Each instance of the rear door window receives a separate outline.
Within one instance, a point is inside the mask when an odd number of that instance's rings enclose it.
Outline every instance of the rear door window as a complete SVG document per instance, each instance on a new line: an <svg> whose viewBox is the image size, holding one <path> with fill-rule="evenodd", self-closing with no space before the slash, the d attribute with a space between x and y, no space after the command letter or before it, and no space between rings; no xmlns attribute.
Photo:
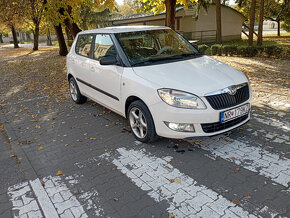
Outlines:
<svg viewBox="0 0 290 218"><path fill-rule="evenodd" d="M91 48L92 44L93 35L87 34L85 35L79 35L78 38L76 45L76 53L83 56L88 57L90 57Z"/></svg>

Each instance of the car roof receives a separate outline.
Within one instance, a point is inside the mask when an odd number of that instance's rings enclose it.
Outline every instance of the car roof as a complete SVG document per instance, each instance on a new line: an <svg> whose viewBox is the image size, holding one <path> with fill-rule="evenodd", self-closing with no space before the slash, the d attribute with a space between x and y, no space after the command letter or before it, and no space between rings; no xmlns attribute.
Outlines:
<svg viewBox="0 0 290 218"><path fill-rule="evenodd" d="M83 31L78 34L82 34L97 33L108 33L106 34L115 33L134 32L137 31L155 30L164 29L170 29L169 27L161 26L151 26L141 25L138 25L134 26L116 26L103 28L88 30Z"/></svg>

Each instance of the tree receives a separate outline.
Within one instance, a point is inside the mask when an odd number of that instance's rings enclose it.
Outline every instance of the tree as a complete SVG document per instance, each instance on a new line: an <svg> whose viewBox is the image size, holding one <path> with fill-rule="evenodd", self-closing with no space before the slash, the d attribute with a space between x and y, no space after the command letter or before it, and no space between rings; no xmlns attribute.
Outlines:
<svg viewBox="0 0 290 218"><path fill-rule="evenodd" d="M0 21L8 27L9 27L12 33L13 38L14 48L19 48L17 36L16 32L16 28L23 24L22 13L25 8L23 0L0 0Z"/></svg>
<svg viewBox="0 0 290 218"><path fill-rule="evenodd" d="M188 4L186 0L153 0L155 1L149 0L137 0L136 2L140 5L140 9L139 11L149 12L153 12L154 14L158 14L162 12L162 11L166 11L166 18L165 25L171 27L169 28L175 29L175 21L176 7L177 3L179 5L184 5L186 9L188 8ZM189 0L189 2L193 3L195 2L199 2L199 0Z"/></svg>
<svg viewBox="0 0 290 218"><path fill-rule="evenodd" d="M32 22L34 27L33 30L34 42L33 46L33 50L38 50L39 32L41 19L42 19L45 3L43 0L26 0L26 8L27 16Z"/></svg>
<svg viewBox="0 0 290 218"><path fill-rule="evenodd" d="M265 9L265 17L270 20L277 22L277 27L278 25L277 31L277 35L280 36L280 31L281 21L285 21L289 20L290 12L290 1L288 0L268 0Z"/></svg>
<svg viewBox="0 0 290 218"><path fill-rule="evenodd" d="M136 12L138 8L137 9L136 5L133 0L124 0L124 4L122 5L117 5L116 8L117 9L116 11L117 13L115 14L121 16L125 16L127 17L132 15Z"/></svg>
<svg viewBox="0 0 290 218"><path fill-rule="evenodd" d="M264 13L264 0L260 0L259 19L258 34L257 45L260 46L262 45L263 35L263 29Z"/></svg>
<svg viewBox="0 0 290 218"><path fill-rule="evenodd" d="M221 0L217 0L215 1L216 5L216 31L217 39L217 43L220 44L222 43L222 31L221 16Z"/></svg>
<svg viewBox="0 0 290 218"><path fill-rule="evenodd" d="M255 12L256 6L256 0L251 0L250 16L250 22L249 33L249 37L248 42L249 46L253 46L253 38L254 28L255 18L255 14L256 10Z"/></svg>

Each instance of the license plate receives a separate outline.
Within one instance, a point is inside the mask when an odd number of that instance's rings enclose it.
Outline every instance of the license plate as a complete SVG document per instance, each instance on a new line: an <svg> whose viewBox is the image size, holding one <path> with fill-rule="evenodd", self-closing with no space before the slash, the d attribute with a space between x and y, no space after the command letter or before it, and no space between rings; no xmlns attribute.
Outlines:
<svg viewBox="0 0 290 218"><path fill-rule="evenodd" d="M221 112L220 117L221 122L223 123L244 115L249 113L250 108L250 104L246 104L241 106L227 111Z"/></svg>

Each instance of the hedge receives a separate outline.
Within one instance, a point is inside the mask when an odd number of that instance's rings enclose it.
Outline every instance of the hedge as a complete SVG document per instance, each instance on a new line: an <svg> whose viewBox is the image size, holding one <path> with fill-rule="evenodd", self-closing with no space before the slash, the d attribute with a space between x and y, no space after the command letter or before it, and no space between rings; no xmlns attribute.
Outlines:
<svg viewBox="0 0 290 218"><path fill-rule="evenodd" d="M255 57L253 56L265 57L288 58L290 58L290 47L268 46L245 46L229 45L225 45L215 44L210 47L206 45L203 44L198 46L199 49L202 53L207 54L211 53L211 55L216 55L235 56L233 55L248 57Z"/></svg>

